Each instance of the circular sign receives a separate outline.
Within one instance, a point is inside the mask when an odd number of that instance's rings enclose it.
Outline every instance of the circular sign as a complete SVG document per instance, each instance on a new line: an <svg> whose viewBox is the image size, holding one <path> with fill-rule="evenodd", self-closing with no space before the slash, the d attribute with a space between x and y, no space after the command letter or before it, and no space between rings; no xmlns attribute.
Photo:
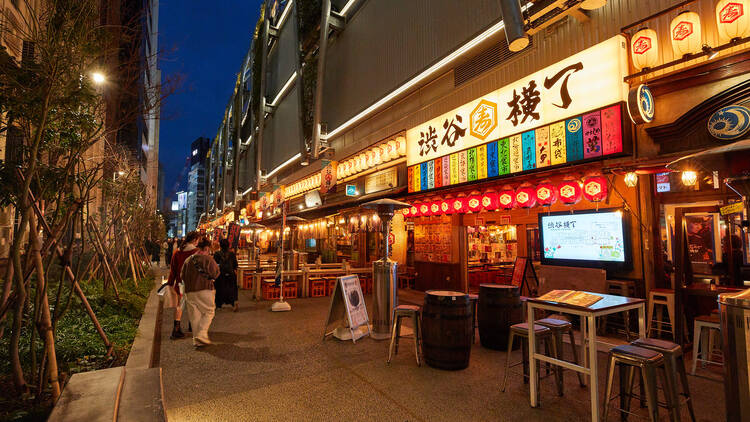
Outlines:
<svg viewBox="0 0 750 422"><path fill-rule="evenodd" d="M570 120L569 120L567 124L567 130L571 133L575 133L579 131L581 127L582 123L580 118L574 118Z"/></svg>
<svg viewBox="0 0 750 422"><path fill-rule="evenodd" d="M647 85L641 84L631 89L628 96L628 110L630 117L634 124L649 123L653 121L655 113L655 104L653 95Z"/></svg>
<svg viewBox="0 0 750 422"><path fill-rule="evenodd" d="M708 122L708 131L714 137L721 140L733 140L741 137L750 131L750 109L746 107L738 105L730 105L719 110L712 115Z"/></svg>

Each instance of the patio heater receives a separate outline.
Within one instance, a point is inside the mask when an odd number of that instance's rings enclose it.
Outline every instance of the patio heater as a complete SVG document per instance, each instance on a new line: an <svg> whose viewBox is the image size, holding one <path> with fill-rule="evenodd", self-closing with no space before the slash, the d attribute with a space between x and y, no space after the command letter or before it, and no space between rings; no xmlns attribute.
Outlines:
<svg viewBox="0 0 750 422"><path fill-rule="evenodd" d="M374 297L371 337L377 340L389 339L391 334L392 316L393 308L398 305L398 292L396 284L397 276L397 263L389 258L390 250L389 237L391 222L395 210L411 207L406 203L389 199L380 199L363 204L362 207L376 210L382 223L383 245L382 258L373 263L373 299Z"/></svg>
<svg viewBox="0 0 750 422"><path fill-rule="evenodd" d="M249 262L256 262L256 272L260 272L260 253L259 248L257 245L258 238L257 234L258 230L262 230L266 228L265 226L255 222L245 226L250 229L252 233L252 240L253 238L252 246L249 257Z"/></svg>
<svg viewBox="0 0 750 422"><path fill-rule="evenodd" d="M299 259L299 252L293 249L293 244L290 244L290 250L284 252L284 234L287 223L290 225L290 238L292 242L295 237L298 223L308 221L302 218L294 216L286 217L286 207L283 205L282 217L282 221L279 238L279 252L277 266L276 276L280 283L279 285L280 291L279 300L272 305L271 311L277 312L290 311L292 307L284 300L283 293L283 286L284 278L282 275L282 270L293 271L298 269Z"/></svg>

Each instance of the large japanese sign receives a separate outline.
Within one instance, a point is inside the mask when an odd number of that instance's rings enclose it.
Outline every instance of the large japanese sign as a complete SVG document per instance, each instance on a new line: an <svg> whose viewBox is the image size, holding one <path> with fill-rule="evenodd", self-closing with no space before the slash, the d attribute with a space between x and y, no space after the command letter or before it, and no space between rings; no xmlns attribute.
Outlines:
<svg viewBox="0 0 750 422"><path fill-rule="evenodd" d="M407 131L407 158L410 191L417 191L556 165L622 152L622 112L620 104L627 100L628 85L622 81L627 72L627 54L625 37L618 35L551 66L435 118Z"/></svg>

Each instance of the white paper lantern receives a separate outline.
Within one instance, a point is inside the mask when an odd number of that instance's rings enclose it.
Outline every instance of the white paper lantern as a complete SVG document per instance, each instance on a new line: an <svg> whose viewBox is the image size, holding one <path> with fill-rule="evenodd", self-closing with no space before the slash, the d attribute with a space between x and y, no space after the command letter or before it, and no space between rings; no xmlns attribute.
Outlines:
<svg viewBox="0 0 750 422"><path fill-rule="evenodd" d="M388 142L388 152L391 159L395 159L399 157L398 146L398 144L395 139Z"/></svg>
<svg viewBox="0 0 750 422"><path fill-rule="evenodd" d="M372 149L373 159L373 163L374 165L378 165L382 163L382 152L380 146L377 146Z"/></svg>
<svg viewBox="0 0 750 422"><path fill-rule="evenodd" d="M370 168L374 166L375 165L374 160L374 152L371 150L369 150L364 153L365 154L367 167Z"/></svg>
<svg viewBox="0 0 750 422"><path fill-rule="evenodd" d="M631 57L634 67L639 70L656 66L659 58L658 45L658 38L656 33L654 30L647 28L643 28L635 33L632 37L631 42Z"/></svg>
<svg viewBox="0 0 750 422"><path fill-rule="evenodd" d="M750 0L720 0L715 8L716 14L717 28L720 40L722 44L735 39L744 38L750 35Z"/></svg>
<svg viewBox="0 0 750 422"><path fill-rule="evenodd" d="M389 151L389 147L388 142L384 144L380 145L382 162L387 162L391 160L392 158L390 155Z"/></svg>
<svg viewBox="0 0 750 422"><path fill-rule="evenodd" d="M681 58L686 55L700 52L703 46L700 17L697 13L689 11L684 11L674 18L670 25L670 37L673 50L676 58Z"/></svg>
<svg viewBox="0 0 750 422"><path fill-rule="evenodd" d="M396 139L398 150L399 157L400 156L405 156L406 154L406 141L405 137L401 136L400 136L396 138Z"/></svg>

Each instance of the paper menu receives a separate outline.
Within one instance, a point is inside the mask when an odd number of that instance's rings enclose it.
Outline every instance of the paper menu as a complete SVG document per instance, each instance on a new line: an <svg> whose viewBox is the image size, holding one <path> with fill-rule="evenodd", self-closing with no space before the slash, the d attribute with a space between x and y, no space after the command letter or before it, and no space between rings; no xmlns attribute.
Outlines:
<svg viewBox="0 0 750 422"><path fill-rule="evenodd" d="M537 298L539 300L561 303L582 307L588 307L604 298L601 296L584 292L571 290L553 290Z"/></svg>

